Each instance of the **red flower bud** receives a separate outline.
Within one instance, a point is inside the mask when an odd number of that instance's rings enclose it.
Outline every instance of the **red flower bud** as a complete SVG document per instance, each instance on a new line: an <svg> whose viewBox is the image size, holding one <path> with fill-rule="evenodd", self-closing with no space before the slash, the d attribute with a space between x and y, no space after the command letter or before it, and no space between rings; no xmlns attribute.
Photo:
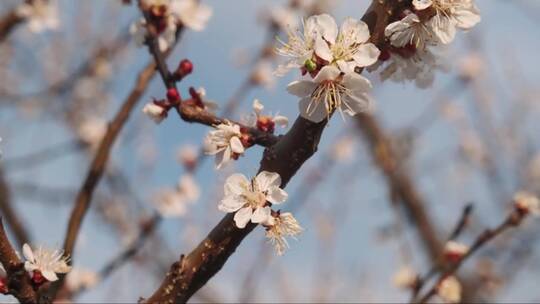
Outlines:
<svg viewBox="0 0 540 304"><path fill-rule="evenodd" d="M36 270L34 270L32 274L32 275L31 279L34 284L39 286L39 285L43 284L46 280L45 278L40 271Z"/></svg>
<svg viewBox="0 0 540 304"><path fill-rule="evenodd" d="M166 95L169 102L174 103L175 103L180 100L180 96L178 92L175 88L171 88L167 90L167 94Z"/></svg>
<svg viewBox="0 0 540 304"><path fill-rule="evenodd" d="M8 292L7 279L5 278L0 278L0 294L7 294Z"/></svg>
<svg viewBox="0 0 540 304"><path fill-rule="evenodd" d="M182 77L183 77L193 72L193 65L191 61L187 59L183 59L179 64L176 73Z"/></svg>

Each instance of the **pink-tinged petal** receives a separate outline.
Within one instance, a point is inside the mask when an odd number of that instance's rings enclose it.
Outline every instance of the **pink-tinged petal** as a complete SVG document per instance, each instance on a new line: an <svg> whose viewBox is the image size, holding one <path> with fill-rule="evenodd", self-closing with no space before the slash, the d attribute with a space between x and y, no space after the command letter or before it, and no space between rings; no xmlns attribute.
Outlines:
<svg viewBox="0 0 540 304"><path fill-rule="evenodd" d="M318 36L315 41L314 50L316 55L322 59L328 62L332 62L333 60L333 55L327 42L320 36Z"/></svg>
<svg viewBox="0 0 540 304"><path fill-rule="evenodd" d="M380 54L380 51L374 44L370 43L369 43L361 45L358 49L358 50L353 57L356 63L359 67L364 67L369 66L377 62L378 58Z"/></svg>
<svg viewBox="0 0 540 304"><path fill-rule="evenodd" d="M226 195L231 194L236 195L238 196L243 194L248 188L250 184L250 181L243 175L239 173L235 173L228 177L225 182L224 190L226 194Z"/></svg>
<svg viewBox="0 0 540 304"><path fill-rule="evenodd" d="M299 111L301 116L306 119L316 123L320 122L326 118L327 118L328 114L324 105L322 102L312 102L310 97L305 97L300 100L299 105Z"/></svg>
<svg viewBox="0 0 540 304"><path fill-rule="evenodd" d="M253 212L251 208L252 207L245 207L236 212L234 216L234 220L238 228L243 229L251 219Z"/></svg>
<svg viewBox="0 0 540 304"><path fill-rule="evenodd" d="M274 123L284 128L285 128L289 125L288 124L289 121L287 117L281 115L277 115L272 119Z"/></svg>
<svg viewBox="0 0 540 304"><path fill-rule="evenodd" d="M317 84L311 81L307 81L303 80L301 81L294 81L292 82L287 86L287 90L289 93L298 97L303 97L311 95L316 88Z"/></svg>
<svg viewBox="0 0 540 304"><path fill-rule="evenodd" d="M280 204L286 201L288 197L288 194L282 189L278 187L274 187L270 189L269 190L266 197L267 201L268 201L273 204Z"/></svg>
<svg viewBox="0 0 540 304"><path fill-rule="evenodd" d="M281 184L281 178L279 174L274 172L262 171L255 177L255 181L260 191L266 191L273 187L279 187Z"/></svg>
<svg viewBox="0 0 540 304"><path fill-rule="evenodd" d="M46 270L41 272L44 278L48 280L49 282L53 282L58 280L58 278L55 272L48 270Z"/></svg>
<svg viewBox="0 0 540 304"><path fill-rule="evenodd" d="M263 223L267 222L269 217L271 217L271 208L267 206L268 207L260 207L256 209L251 218L251 221L254 223Z"/></svg>
<svg viewBox="0 0 540 304"><path fill-rule="evenodd" d="M413 5L416 10L423 10L431 6L432 4L432 0L413 0Z"/></svg>
<svg viewBox="0 0 540 304"><path fill-rule="evenodd" d="M238 137L234 136L235 137L231 137L230 142L231 150L235 153L240 154L244 153L245 150L240 139Z"/></svg>
<svg viewBox="0 0 540 304"><path fill-rule="evenodd" d="M341 73L341 71L336 67L332 65L333 66L326 66L321 69L316 76L313 81L316 83L320 83L326 80L335 80ZM306 96L308 95L303 95ZM301 97L303 96L298 96Z"/></svg>
<svg viewBox="0 0 540 304"><path fill-rule="evenodd" d="M244 203L239 197L231 196L227 196L222 200L218 206L218 210L228 213L236 212L237 211L241 208L243 207Z"/></svg>
<svg viewBox="0 0 540 304"><path fill-rule="evenodd" d="M338 28L336 23L333 17L328 14L323 14L316 16L316 22L318 27L321 34L329 43L334 44L338 35Z"/></svg>
<svg viewBox="0 0 540 304"><path fill-rule="evenodd" d="M23 254L26 260L33 263L34 261L35 263L35 258L33 254L33 252L31 248L28 244L25 243L22 248Z"/></svg>
<svg viewBox="0 0 540 304"><path fill-rule="evenodd" d="M352 95L344 96L344 103L341 107L344 112L351 116L353 116L359 113L365 113L371 111L371 103L372 105L371 98L366 94L359 94L357 95Z"/></svg>

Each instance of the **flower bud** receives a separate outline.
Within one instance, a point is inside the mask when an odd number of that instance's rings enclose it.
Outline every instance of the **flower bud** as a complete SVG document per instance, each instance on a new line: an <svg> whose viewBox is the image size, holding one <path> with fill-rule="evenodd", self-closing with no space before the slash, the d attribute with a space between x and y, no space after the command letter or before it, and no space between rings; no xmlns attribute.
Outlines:
<svg viewBox="0 0 540 304"><path fill-rule="evenodd" d="M191 61L187 59L183 59L179 64L178 67L175 72L175 76L180 79L192 73L193 69L193 65Z"/></svg>
<svg viewBox="0 0 540 304"><path fill-rule="evenodd" d="M180 96L177 90L178 89L173 88L169 88L171 89L168 89L166 94L168 102L174 103L178 102L180 100Z"/></svg>

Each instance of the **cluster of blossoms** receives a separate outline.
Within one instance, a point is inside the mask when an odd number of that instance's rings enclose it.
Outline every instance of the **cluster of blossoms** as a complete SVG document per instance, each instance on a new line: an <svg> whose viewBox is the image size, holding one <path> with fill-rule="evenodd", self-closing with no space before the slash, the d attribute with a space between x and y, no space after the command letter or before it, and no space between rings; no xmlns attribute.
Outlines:
<svg viewBox="0 0 540 304"><path fill-rule="evenodd" d="M32 33L40 33L49 30L57 30L60 26L59 12L58 8L57 1L53 0L36 0L32 1L26 1L18 7L16 12L18 16L26 20L26 24Z"/></svg>
<svg viewBox="0 0 540 304"><path fill-rule="evenodd" d="M386 62L389 62L381 73L382 80L389 79L400 82L407 80L415 80L418 87L427 87L433 82L435 69L445 69L434 51L436 46L448 44L454 40L457 29L468 30L475 26L481 19L478 9L472 0L412 0L412 7L403 10L396 21L388 25L385 30L385 35L390 45L384 49L375 68Z"/></svg>
<svg viewBox="0 0 540 304"><path fill-rule="evenodd" d="M237 227L241 229L245 228L248 223L260 224L264 226L266 230L266 236L275 247L278 254L282 255L288 246L286 238L288 236L294 237L301 233L302 229L297 221L291 213L283 213L272 210L271 206L280 204L286 201L288 194L281 188L281 178L279 174L272 172L263 171L250 181L243 174L234 174L227 178L224 188L224 197L220 202L218 209L228 213L235 213L234 217L234 221Z"/></svg>
<svg viewBox="0 0 540 304"><path fill-rule="evenodd" d="M328 14L310 16L303 24L303 31L291 27L288 32L288 42L281 42L282 46L277 49L278 54L290 58L286 64L278 67L276 75L283 75L292 68L300 68L306 79L290 83L287 88L288 92L301 98L299 104L299 108L301 116L316 123L330 117L335 110L352 116L358 113L368 111L370 107L370 99L367 94L371 88L370 81L357 73L357 70L374 64L378 59L380 52L373 44L368 42L370 35L368 27L364 22L347 17L339 29L334 19Z"/></svg>
<svg viewBox="0 0 540 304"><path fill-rule="evenodd" d="M212 14L212 10L209 6L200 3L196 0L141 0L141 9L148 12L149 19L142 18L131 26L130 31L136 40L137 44L141 46L145 44L147 38L150 22L158 37L158 43L161 51L167 50L174 42L176 37L176 33L179 26L184 26L196 31L202 31Z"/></svg>

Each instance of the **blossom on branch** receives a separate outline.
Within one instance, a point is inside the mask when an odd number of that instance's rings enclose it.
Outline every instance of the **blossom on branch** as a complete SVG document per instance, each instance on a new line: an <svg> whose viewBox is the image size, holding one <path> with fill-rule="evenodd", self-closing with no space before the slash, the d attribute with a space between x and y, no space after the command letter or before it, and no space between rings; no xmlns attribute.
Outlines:
<svg viewBox="0 0 540 304"><path fill-rule="evenodd" d="M204 30L208 21L213 13L211 7L202 3L196 0L171 0L171 12L179 21L183 25L195 31L200 31Z"/></svg>
<svg viewBox="0 0 540 304"><path fill-rule="evenodd" d="M523 214L532 214L537 216L540 215L540 201L537 196L531 193L523 191L520 191L515 194L513 198L514 208L519 212Z"/></svg>
<svg viewBox="0 0 540 304"><path fill-rule="evenodd" d="M254 223L270 223L272 220L270 204L280 204L284 202L288 196L286 192L280 188L281 184L281 178L279 174L266 171L262 171L254 178L250 182L243 174L234 174L227 178L224 188L224 197L218 206L219 210L229 213L235 212L234 219L236 226L241 229L245 227L250 221Z"/></svg>
<svg viewBox="0 0 540 304"><path fill-rule="evenodd" d="M364 77L354 72L350 73L344 74L335 66L324 66L314 79L295 81L289 84L287 88L288 92L301 98L299 104L299 108L301 116L313 122L317 123L329 117L336 109L351 116L363 112L369 111L371 100L367 93L371 88L371 83Z"/></svg>
<svg viewBox="0 0 540 304"><path fill-rule="evenodd" d="M469 251L469 247L468 246L461 243L459 243L455 241L450 241L445 244L443 252L445 259L446 259L451 262L457 262Z"/></svg>
<svg viewBox="0 0 540 304"><path fill-rule="evenodd" d="M253 102L253 112L247 119L247 125L251 126L260 130L264 132L268 132L273 133L276 125L277 125L285 129L288 125L288 118L282 115L274 115L276 116L268 115L263 115L264 106L257 98Z"/></svg>
<svg viewBox="0 0 540 304"><path fill-rule="evenodd" d="M68 264L69 257L64 256L64 252L61 250L51 250L41 247L34 250L27 244L23 244L23 254L26 260L24 266L26 271L30 273L35 284L42 284L45 280L51 282L58 280L57 274L64 274L69 272L72 268Z"/></svg>
<svg viewBox="0 0 540 304"><path fill-rule="evenodd" d="M286 237L292 237L294 238L301 233L303 229L298 222L291 213L277 213L276 216L272 215L267 222L263 223L266 228L266 236L269 240L274 246L277 254L281 256L289 246L288 242Z"/></svg>
<svg viewBox="0 0 540 304"><path fill-rule="evenodd" d="M158 104L155 101L153 102L148 103L143 107L142 112L145 114L149 117L157 124L161 123L167 116L167 110L162 106Z"/></svg>
<svg viewBox="0 0 540 304"><path fill-rule="evenodd" d="M219 169L226 164L232 159L236 159L244 153L245 149L241 139L243 135L240 130L240 126L230 122L226 122L216 126L216 130L211 130L205 138L204 145L205 154L215 155L216 168Z"/></svg>
<svg viewBox="0 0 540 304"><path fill-rule="evenodd" d="M462 288L460 283L455 276L448 276L438 284L437 289L437 295L446 303L460 303L461 299Z"/></svg>

